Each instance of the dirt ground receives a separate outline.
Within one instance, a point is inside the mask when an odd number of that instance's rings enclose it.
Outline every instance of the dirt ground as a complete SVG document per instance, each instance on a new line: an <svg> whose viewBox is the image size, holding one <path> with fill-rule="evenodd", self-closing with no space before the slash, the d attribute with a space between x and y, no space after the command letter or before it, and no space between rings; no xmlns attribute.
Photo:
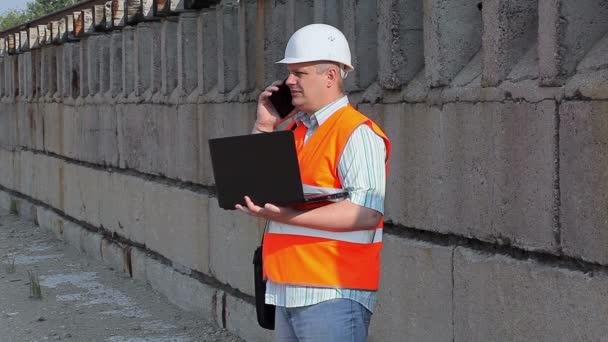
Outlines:
<svg viewBox="0 0 608 342"><path fill-rule="evenodd" d="M0 209L0 342L45 341L77 341L140 342L243 341L211 322L204 321L199 315L181 310L141 281L132 279L126 275L81 254L71 246L55 238L52 232L38 227ZM40 300L31 296L38 280L41 294Z"/></svg>

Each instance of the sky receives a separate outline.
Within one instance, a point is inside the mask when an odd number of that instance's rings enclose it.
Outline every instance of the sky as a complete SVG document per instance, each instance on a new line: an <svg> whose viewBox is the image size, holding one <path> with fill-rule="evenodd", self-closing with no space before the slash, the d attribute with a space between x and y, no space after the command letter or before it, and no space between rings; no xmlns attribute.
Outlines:
<svg viewBox="0 0 608 342"><path fill-rule="evenodd" d="M8 10L11 9L25 9L26 5L30 0L0 0L0 14L2 14Z"/></svg>

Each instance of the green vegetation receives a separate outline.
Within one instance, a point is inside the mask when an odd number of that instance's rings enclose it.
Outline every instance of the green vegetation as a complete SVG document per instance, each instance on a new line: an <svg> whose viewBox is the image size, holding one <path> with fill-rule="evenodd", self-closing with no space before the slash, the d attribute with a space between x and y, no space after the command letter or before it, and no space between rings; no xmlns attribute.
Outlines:
<svg viewBox="0 0 608 342"><path fill-rule="evenodd" d="M12 9L0 14L0 31L22 24L28 21L45 15L80 2L82 0L30 0L26 5L26 9L22 10Z"/></svg>
<svg viewBox="0 0 608 342"><path fill-rule="evenodd" d="M30 297L36 299L41 299L42 295L40 283L38 276L33 273L34 272L28 271L28 273L30 281Z"/></svg>

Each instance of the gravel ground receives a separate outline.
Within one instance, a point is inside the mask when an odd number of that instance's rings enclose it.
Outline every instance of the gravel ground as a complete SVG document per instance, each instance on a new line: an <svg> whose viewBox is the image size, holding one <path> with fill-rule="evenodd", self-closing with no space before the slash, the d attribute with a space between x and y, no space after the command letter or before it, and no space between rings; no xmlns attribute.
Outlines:
<svg viewBox="0 0 608 342"><path fill-rule="evenodd" d="M55 238L52 232L42 229L0 209L0 342L42 341L76 341L141 342L239 341L243 341L211 322L206 321L199 315L181 310L151 288L148 284L130 277L81 254L71 246ZM42 297L38 299L32 296L33 284L38 279ZM33 283L29 275L34 277Z"/></svg>

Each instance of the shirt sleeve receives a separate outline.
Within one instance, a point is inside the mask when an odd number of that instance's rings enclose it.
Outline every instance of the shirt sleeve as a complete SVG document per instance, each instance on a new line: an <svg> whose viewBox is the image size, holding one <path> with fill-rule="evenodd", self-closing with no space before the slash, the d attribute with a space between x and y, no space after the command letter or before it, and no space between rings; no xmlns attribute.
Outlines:
<svg viewBox="0 0 608 342"><path fill-rule="evenodd" d="M356 128L347 142L338 165L338 175L344 189L349 191L349 200L356 204L384 213L384 204L386 177L385 163L386 153L386 147L382 138L375 133L368 125L362 125Z"/></svg>

